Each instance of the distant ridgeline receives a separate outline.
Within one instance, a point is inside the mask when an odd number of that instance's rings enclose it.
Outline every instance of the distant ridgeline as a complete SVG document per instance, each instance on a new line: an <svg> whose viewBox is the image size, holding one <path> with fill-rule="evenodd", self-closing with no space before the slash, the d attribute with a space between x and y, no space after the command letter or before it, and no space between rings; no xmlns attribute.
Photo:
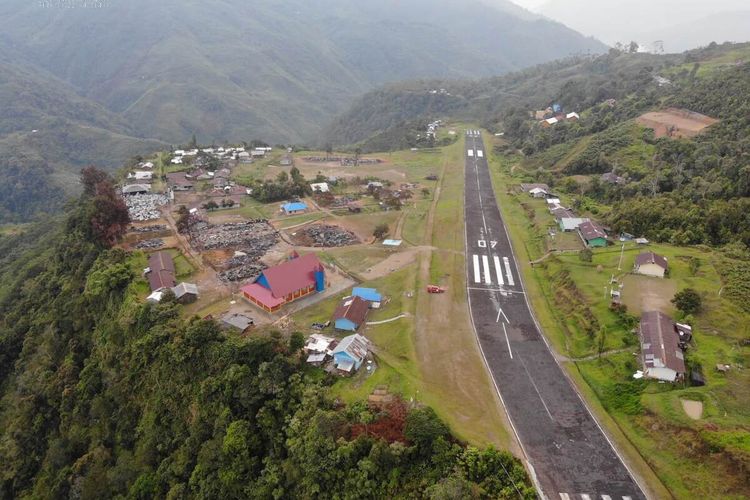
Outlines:
<svg viewBox="0 0 750 500"><path fill-rule="evenodd" d="M366 95L332 124L327 133L329 141L341 136L347 142L365 145L388 138L399 146L409 123L425 124L437 117L479 122L492 131L502 133L500 151L519 164L529 182L543 182L560 191L577 195L580 203L597 202L612 207L604 217L613 229L675 244L750 245L750 99L750 44L713 44L708 47L674 55L624 53L613 49L603 56L571 58L500 77L470 82L417 82L392 86ZM431 93L432 89L444 87L449 95Z"/></svg>
<svg viewBox="0 0 750 500"><path fill-rule="evenodd" d="M38 497L63 498L537 498L521 463L506 452L468 447L458 442L430 408L415 407L399 401L378 408L359 403L344 407L335 405L326 388L330 381L307 371L300 353L305 340L300 334L239 337L225 334L214 320L180 318L180 305L169 299L155 305L137 300L138 257L111 246L127 225L127 212L105 173L89 168L83 178L84 195L64 214L42 226L32 226L18 236L0 239L0 476L0 498Z"/></svg>

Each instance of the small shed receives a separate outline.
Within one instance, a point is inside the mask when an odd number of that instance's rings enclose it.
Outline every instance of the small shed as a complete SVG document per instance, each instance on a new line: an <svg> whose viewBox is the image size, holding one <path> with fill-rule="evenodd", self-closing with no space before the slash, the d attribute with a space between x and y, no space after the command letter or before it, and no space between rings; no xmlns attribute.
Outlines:
<svg viewBox="0 0 750 500"><path fill-rule="evenodd" d="M291 215L305 213L308 208L307 204L303 202L289 202L281 206L281 210L287 215Z"/></svg>
<svg viewBox="0 0 750 500"><path fill-rule="evenodd" d="M196 284L182 282L176 286L172 288L172 290L178 302L185 304L195 302L198 298L198 288Z"/></svg>
<svg viewBox="0 0 750 500"><path fill-rule="evenodd" d="M237 313L226 313L221 319L222 328L226 330L234 330L243 333L254 325L254 320L246 315Z"/></svg>

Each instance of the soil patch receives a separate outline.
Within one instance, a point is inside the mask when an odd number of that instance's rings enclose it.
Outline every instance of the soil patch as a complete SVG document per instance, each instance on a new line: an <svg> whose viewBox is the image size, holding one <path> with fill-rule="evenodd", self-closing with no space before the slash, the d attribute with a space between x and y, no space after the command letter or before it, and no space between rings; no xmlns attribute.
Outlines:
<svg viewBox="0 0 750 500"><path fill-rule="evenodd" d="M684 412L693 420L697 420L701 419L703 410L703 403L699 401L680 399Z"/></svg>
<svg viewBox="0 0 750 500"><path fill-rule="evenodd" d="M649 311L656 310L667 314L671 314L672 306L671 301L677 289L676 285L672 280L628 274L623 280L623 287L622 296L623 302L632 314L640 315L644 311Z"/></svg>
<svg viewBox="0 0 750 500"><path fill-rule="evenodd" d="M719 120L694 112L687 110L674 108L670 108L662 111L645 113L636 119L637 123L647 128L654 130L656 137L693 137L699 134L702 130L711 125L718 122Z"/></svg>

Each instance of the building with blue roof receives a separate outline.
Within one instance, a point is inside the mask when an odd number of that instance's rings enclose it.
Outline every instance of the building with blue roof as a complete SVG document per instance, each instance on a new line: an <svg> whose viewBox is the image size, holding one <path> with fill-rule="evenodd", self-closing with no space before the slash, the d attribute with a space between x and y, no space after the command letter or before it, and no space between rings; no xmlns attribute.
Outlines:
<svg viewBox="0 0 750 500"><path fill-rule="evenodd" d="M362 298L362 299L371 303L378 303L382 301L382 296L377 290L373 288L355 287L352 291L352 296Z"/></svg>
<svg viewBox="0 0 750 500"><path fill-rule="evenodd" d="M304 213L308 208L307 204L303 202L289 202L281 206L282 211L287 215L291 215L295 214Z"/></svg>

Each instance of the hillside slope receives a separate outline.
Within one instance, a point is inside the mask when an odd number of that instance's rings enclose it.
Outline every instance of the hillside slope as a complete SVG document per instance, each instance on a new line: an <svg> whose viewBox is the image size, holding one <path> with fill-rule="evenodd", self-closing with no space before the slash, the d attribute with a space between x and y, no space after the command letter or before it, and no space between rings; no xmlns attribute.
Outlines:
<svg viewBox="0 0 750 500"><path fill-rule="evenodd" d="M76 191L77 171L81 166L92 164L113 168L119 166L127 159L137 154L143 154L163 148L165 144L158 141L135 137L123 119L98 104L79 96L63 82L44 72L18 63L6 54L0 57L0 149L0 171L4 178L0 185L0 221L24 221L41 212L47 212L58 207L66 197Z"/></svg>
<svg viewBox="0 0 750 500"><path fill-rule="evenodd" d="M0 7L0 45L12 46L26 59L72 85L80 94L98 102L127 120L142 135L172 142L182 141L195 132L202 141L262 138L272 142L310 140L330 117L343 110L355 97L377 85L402 79L425 77L451 78L488 76L576 53L604 50L603 44L582 36L557 23L522 15L500 0L489 6L474 0L458 5L447 0L389 1L385 7L377 0L324 0L320 2L259 0L250 3L239 0L185 3L178 0L150 1L146 0L110 1L101 9L40 7L23 0L9 0Z"/></svg>

